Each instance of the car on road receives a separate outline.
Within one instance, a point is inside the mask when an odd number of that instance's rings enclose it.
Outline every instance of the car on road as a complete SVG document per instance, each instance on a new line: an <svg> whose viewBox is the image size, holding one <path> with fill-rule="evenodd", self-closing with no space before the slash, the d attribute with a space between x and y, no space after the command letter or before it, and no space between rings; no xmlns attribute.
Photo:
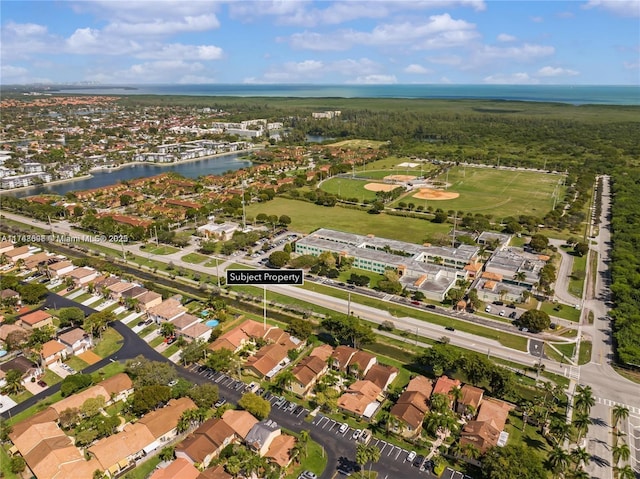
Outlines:
<svg viewBox="0 0 640 479"><path fill-rule="evenodd" d="M512 303L510 304L509 304L505 307L512 309L516 309L516 305Z"/></svg>
<svg viewBox="0 0 640 479"><path fill-rule="evenodd" d="M488 306L485 308L485 312L490 313L491 311L491 306Z"/></svg>
<svg viewBox="0 0 640 479"><path fill-rule="evenodd" d="M505 310L501 310L499 313L499 316L504 317L506 313Z"/></svg>
<svg viewBox="0 0 640 479"><path fill-rule="evenodd" d="M432 304L428 304L427 303L426 308L431 309L436 309L436 306Z"/></svg>
<svg viewBox="0 0 640 479"><path fill-rule="evenodd" d="M421 303L418 301L411 301L411 304L414 305L419 306Z"/></svg>
<svg viewBox="0 0 640 479"><path fill-rule="evenodd" d="M357 429L353 432L352 437L353 440L358 440L360 437L362 433L362 431L361 429Z"/></svg>
<svg viewBox="0 0 640 479"><path fill-rule="evenodd" d="M516 311L514 311L510 313L508 317L511 319L515 319L517 315Z"/></svg>
<svg viewBox="0 0 640 479"><path fill-rule="evenodd" d="M342 424L341 424L338 430L339 433L343 434L347 431L349 427L348 424L344 423Z"/></svg>
<svg viewBox="0 0 640 479"><path fill-rule="evenodd" d="M520 328L520 331L524 332L528 332L529 330L529 329L525 327L521 327L523 328Z"/></svg>
<svg viewBox="0 0 640 479"><path fill-rule="evenodd" d="M450 326L446 326L445 329L445 330L450 331L455 331L455 328L454 328Z"/></svg>
<svg viewBox="0 0 640 479"><path fill-rule="evenodd" d="M417 454L415 451L411 451L408 455L406 460L410 462L411 462L416 458Z"/></svg>
<svg viewBox="0 0 640 479"><path fill-rule="evenodd" d="M213 405L217 408L223 406L227 402L225 398L221 398Z"/></svg>

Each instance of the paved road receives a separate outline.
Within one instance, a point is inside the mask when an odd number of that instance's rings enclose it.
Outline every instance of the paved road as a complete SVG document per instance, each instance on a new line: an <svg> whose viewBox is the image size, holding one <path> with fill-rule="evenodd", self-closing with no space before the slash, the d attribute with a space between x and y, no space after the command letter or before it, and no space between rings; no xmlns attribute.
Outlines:
<svg viewBox="0 0 640 479"><path fill-rule="evenodd" d="M627 424L640 424L640 386L618 375L610 364L614 359L613 344L611 334L611 325L607 318L610 302L610 284L609 259L611 243L610 222L610 190L609 177L605 177L603 182L601 222L598 235L595 239L596 243L592 248L598 255L595 295L587 294L584 309L593 311L595 318L593 325L589 325L583 313L581 328L584 335L591 337L593 346L591 362L580 368L580 383L591 386L597 402L591 412L592 424L589 429L587 437L587 450L595 460L591 462L588 471L593 477L608 479L612 477L611 430L611 407L616 404L623 404L630 408L630 417L624 427L634 429ZM632 454L631 465L639 472L639 451L630 446Z"/></svg>

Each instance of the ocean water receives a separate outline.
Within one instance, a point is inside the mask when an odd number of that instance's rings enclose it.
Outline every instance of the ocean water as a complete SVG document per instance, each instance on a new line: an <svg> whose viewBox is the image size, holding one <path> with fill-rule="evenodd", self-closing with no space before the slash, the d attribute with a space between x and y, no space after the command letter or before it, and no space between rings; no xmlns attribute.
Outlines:
<svg viewBox="0 0 640 479"><path fill-rule="evenodd" d="M426 84L396 85L353 85L255 84L216 84L125 85L71 89L67 87L59 91L69 93L135 95L149 95L231 96L244 97L256 96L275 97L324 98L411 98L434 99L482 99L564 103L577 105L588 104L617 105L640 105L640 86L545 85L430 85Z"/></svg>

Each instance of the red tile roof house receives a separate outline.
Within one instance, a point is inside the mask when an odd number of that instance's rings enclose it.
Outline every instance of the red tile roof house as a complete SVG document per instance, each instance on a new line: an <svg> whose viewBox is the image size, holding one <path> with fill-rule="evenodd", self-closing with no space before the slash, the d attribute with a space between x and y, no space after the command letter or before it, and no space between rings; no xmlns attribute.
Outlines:
<svg viewBox="0 0 640 479"><path fill-rule="evenodd" d="M353 383L342 396L339 397L337 403L338 408L366 420L370 420L381 405L377 400L382 390L372 382L365 380L360 380Z"/></svg>
<svg viewBox="0 0 640 479"><path fill-rule="evenodd" d="M66 274L63 276L72 278L76 286L82 286L86 285L92 281L98 276L98 272L92 268L85 267L81 268L77 268Z"/></svg>
<svg viewBox="0 0 640 479"><path fill-rule="evenodd" d="M382 389L382 391L386 391L390 384L394 381L398 374L398 369L394 367L380 364L374 364L369 370L364 379L372 382Z"/></svg>
<svg viewBox="0 0 640 479"><path fill-rule="evenodd" d="M484 390L468 384L465 384L461 389L461 396L457 403L456 412L461 415L470 414L475 415L483 399Z"/></svg>
<svg viewBox="0 0 640 479"><path fill-rule="evenodd" d="M291 455L291 450L295 447L296 441L294 437L286 434L281 434L273 439L264 457L277 464L282 468L285 469L290 465L293 459Z"/></svg>
<svg viewBox="0 0 640 479"><path fill-rule="evenodd" d="M58 335L57 341L65 347L67 356L78 355L92 348L93 346L91 335L87 334L82 328L74 328Z"/></svg>
<svg viewBox="0 0 640 479"><path fill-rule="evenodd" d="M491 398L485 398L480 405L476 420L468 422L461 433L460 445L472 444L482 453L486 452L489 448L506 443L506 438L501 443L500 436L504 429L508 417L509 411L515 407L506 402Z"/></svg>
<svg viewBox="0 0 640 479"><path fill-rule="evenodd" d="M17 323L20 326L29 331L36 329L42 328L46 326L53 326L52 316L45 311L41 310L37 310L33 312L20 317Z"/></svg>
<svg viewBox="0 0 640 479"><path fill-rule="evenodd" d="M187 309L177 300L173 298L169 298L158 305L148 309L147 313L148 317L158 324L170 321L187 312Z"/></svg>
<svg viewBox="0 0 640 479"><path fill-rule="evenodd" d="M112 300L119 301L121 298L123 292L133 289L136 285L132 283L126 281L122 281L108 286L107 288L110 292L110 297Z"/></svg>
<svg viewBox="0 0 640 479"><path fill-rule="evenodd" d="M210 464L211 460L218 456L222 449L233 442L237 438L234 430L223 420L219 418L213 418L206 421L197 428L194 432L190 434L176 447L175 451L176 457L185 459L193 464L199 464L202 468L206 468Z"/></svg>
<svg viewBox="0 0 640 479"><path fill-rule="evenodd" d="M142 311L147 311L152 308L161 304L162 302L162 296L158 293L151 291L149 291L136 298L138 302L138 308Z"/></svg>
<svg viewBox="0 0 640 479"><path fill-rule="evenodd" d="M223 412L222 418L229 427L234 430L239 439L244 441L249 432L259 421L252 415L248 412L243 410L235 410L231 409Z"/></svg>
<svg viewBox="0 0 640 479"><path fill-rule="evenodd" d="M373 355L369 353L359 350L351 357L351 358L348 364L348 373L353 375L358 378L366 376L369 371L377 362L377 358Z"/></svg>
<svg viewBox="0 0 640 479"><path fill-rule="evenodd" d="M98 459L103 469L113 476L135 465L138 459L165 445L169 441L176 436L176 428L179 419L183 412L197 407L191 399L185 397L178 399L172 399L165 407L149 413L134 424L127 424L121 432L98 441L86 451Z"/></svg>
<svg viewBox="0 0 640 479"><path fill-rule="evenodd" d="M390 415L396 420L391 422L391 430L409 438L416 437L421 433L423 420L428 409L428 397L422 393L417 391L405 391L398 399L396 403L390 410Z"/></svg>
<svg viewBox="0 0 640 479"><path fill-rule="evenodd" d="M278 372L280 366L284 366L290 362L288 355L290 349L285 346L278 344L270 344L261 348L254 356L250 356L245 363L244 369L252 372L261 378L263 377L270 378Z"/></svg>
<svg viewBox="0 0 640 479"><path fill-rule="evenodd" d="M0 255L1 255L15 248L14 247L13 243L10 241L0 241Z"/></svg>
<svg viewBox="0 0 640 479"><path fill-rule="evenodd" d="M239 325L223 334L215 341L209 345L209 349L214 350L227 349L233 352L237 352L246 344L252 342L254 338L261 338L273 327L268 325L266 331L263 324L252 320L247 320Z"/></svg>
<svg viewBox="0 0 640 479"><path fill-rule="evenodd" d="M289 390L298 396L305 397L311 390L317 382L319 378L323 376L328 370L328 365L326 361L317 356L307 356L300 361L292 370L294 378L289 386Z"/></svg>
<svg viewBox="0 0 640 479"><path fill-rule="evenodd" d="M461 386L461 382L455 378L455 380L450 378L445 375L440 377L437 381L432 392L432 396L436 394L443 394L448 396L450 400L450 407L453 405L454 399L451 393L452 390Z"/></svg>
<svg viewBox="0 0 640 479"><path fill-rule="evenodd" d="M149 479L198 479L200 472L192 463L183 458L178 458L171 462L167 467L156 469Z"/></svg>
<svg viewBox="0 0 640 479"><path fill-rule="evenodd" d="M48 366L51 364L64 361L66 358L66 350L65 346L58 342L54 340L50 340L42 345L42 348L40 354L43 361L46 366Z"/></svg>
<svg viewBox="0 0 640 479"><path fill-rule="evenodd" d="M21 259L25 259L31 255L31 250L29 246L23 245L25 246L15 247L3 253L10 262L14 264Z"/></svg>

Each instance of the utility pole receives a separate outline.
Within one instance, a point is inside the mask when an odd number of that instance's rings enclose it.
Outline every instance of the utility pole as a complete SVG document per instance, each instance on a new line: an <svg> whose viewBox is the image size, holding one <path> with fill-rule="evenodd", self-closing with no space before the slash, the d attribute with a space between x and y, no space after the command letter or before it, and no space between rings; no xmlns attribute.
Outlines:
<svg viewBox="0 0 640 479"><path fill-rule="evenodd" d="M243 179L242 184L242 223L243 227L242 231L245 232L246 230L246 219L245 198L245 182Z"/></svg>
<svg viewBox="0 0 640 479"><path fill-rule="evenodd" d="M267 311L267 294L266 285L263 285L263 325L265 333L267 329L266 323Z"/></svg>

